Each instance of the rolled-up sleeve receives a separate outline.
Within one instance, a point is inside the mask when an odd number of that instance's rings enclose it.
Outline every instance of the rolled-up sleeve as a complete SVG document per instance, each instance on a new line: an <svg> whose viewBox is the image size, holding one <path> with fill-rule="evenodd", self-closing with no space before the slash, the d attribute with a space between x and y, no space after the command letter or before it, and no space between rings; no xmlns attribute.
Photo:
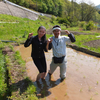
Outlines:
<svg viewBox="0 0 100 100"><path fill-rule="evenodd" d="M75 42L76 41L75 36L71 33L67 36L70 38L71 42Z"/></svg>

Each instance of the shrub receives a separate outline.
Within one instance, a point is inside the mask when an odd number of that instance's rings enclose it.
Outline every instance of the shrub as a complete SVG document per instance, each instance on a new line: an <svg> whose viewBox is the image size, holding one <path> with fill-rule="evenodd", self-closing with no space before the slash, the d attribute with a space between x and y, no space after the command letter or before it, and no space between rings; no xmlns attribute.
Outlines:
<svg viewBox="0 0 100 100"><path fill-rule="evenodd" d="M57 19L60 24L64 24L66 27L70 26L70 22L66 19L68 18L62 18L58 17Z"/></svg>
<svg viewBox="0 0 100 100"><path fill-rule="evenodd" d="M89 21L87 25L86 26L86 30L93 30L95 27L96 29L96 27L93 21Z"/></svg>
<svg viewBox="0 0 100 100"><path fill-rule="evenodd" d="M78 21L74 22L71 22L70 27L74 27L78 26Z"/></svg>
<svg viewBox="0 0 100 100"><path fill-rule="evenodd" d="M78 26L83 28L86 24L86 22L84 21L82 21L78 24L80 25Z"/></svg>
<svg viewBox="0 0 100 100"><path fill-rule="evenodd" d="M54 16L52 16L50 22L53 23L56 19L56 17Z"/></svg>

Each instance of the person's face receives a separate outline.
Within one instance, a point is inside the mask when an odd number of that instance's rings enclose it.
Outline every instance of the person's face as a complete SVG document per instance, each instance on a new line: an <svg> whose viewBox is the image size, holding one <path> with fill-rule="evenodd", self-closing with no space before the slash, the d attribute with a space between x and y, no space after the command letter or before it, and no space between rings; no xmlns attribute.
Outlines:
<svg viewBox="0 0 100 100"><path fill-rule="evenodd" d="M55 29L53 32L54 35L57 39L60 34L61 32L59 29Z"/></svg>
<svg viewBox="0 0 100 100"><path fill-rule="evenodd" d="M39 38L41 38L45 35L46 31L46 30L42 28L38 30L38 34Z"/></svg>

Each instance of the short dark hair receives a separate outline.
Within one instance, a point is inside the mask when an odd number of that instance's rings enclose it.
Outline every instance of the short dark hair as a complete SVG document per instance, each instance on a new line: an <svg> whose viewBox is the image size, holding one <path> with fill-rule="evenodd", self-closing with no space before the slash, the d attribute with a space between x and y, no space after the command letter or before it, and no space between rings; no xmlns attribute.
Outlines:
<svg viewBox="0 0 100 100"><path fill-rule="evenodd" d="M52 27L55 28L57 28L55 27L62 28L58 25L55 25L55 26Z"/></svg>

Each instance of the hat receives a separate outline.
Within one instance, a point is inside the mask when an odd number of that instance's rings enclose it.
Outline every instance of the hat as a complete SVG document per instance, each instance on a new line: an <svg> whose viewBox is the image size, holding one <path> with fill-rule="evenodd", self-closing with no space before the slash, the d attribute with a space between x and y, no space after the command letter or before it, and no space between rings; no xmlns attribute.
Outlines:
<svg viewBox="0 0 100 100"><path fill-rule="evenodd" d="M60 27L56 27L52 29L54 30L53 31L57 29L61 31L61 28Z"/></svg>

